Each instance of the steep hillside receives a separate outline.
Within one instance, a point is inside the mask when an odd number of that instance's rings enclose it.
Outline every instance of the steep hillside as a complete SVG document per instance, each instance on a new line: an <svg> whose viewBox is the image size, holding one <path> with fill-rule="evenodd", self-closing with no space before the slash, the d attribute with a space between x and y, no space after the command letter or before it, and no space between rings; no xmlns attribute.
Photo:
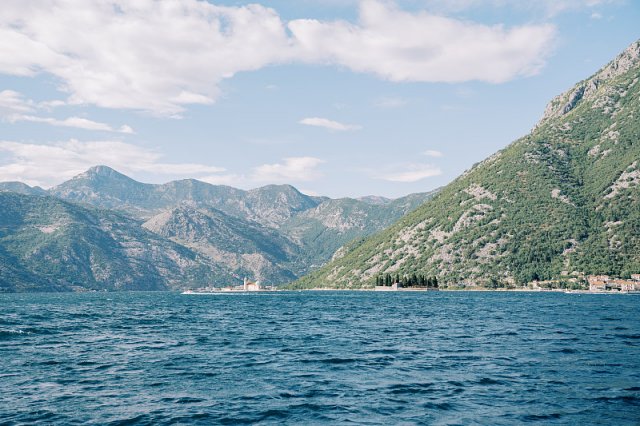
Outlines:
<svg viewBox="0 0 640 426"><path fill-rule="evenodd" d="M148 218L181 204L187 204L193 206L210 206L238 218L254 221L266 226L276 227L299 212L317 206L321 201L313 197L306 196L289 185L273 185L246 191L226 186L214 185L192 179L181 180L159 185L140 183L106 166L96 166L66 182L48 190L49 194L68 201L84 203L103 208L120 210L141 218Z"/></svg>
<svg viewBox="0 0 640 426"><path fill-rule="evenodd" d="M288 282L326 263L340 247L356 238L370 235L385 228L432 196L433 193L414 194L395 200L372 196L357 200L348 198L335 200L325 197L312 197L301 193L291 185L271 185L247 191L225 186L218 186L191 179L175 181L160 185L140 183L106 166L97 166L48 191L51 195L70 201L84 203L107 209L115 209L148 221L148 230L194 248L213 261L227 263L233 276L247 276L270 283ZM210 213L216 218L216 227L235 235L227 241L243 241L232 248L203 216ZM251 233L258 239L270 238L271 244L262 245L257 249L246 243L247 234L241 229L251 229ZM287 245L285 257L279 251Z"/></svg>
<svg viewBox="0 0 640 426"><path fill-rule="evenodd" d="M386 273L438 275L441 282L486 285L524 284L534 280L556 279L568 275L602 273L624 276L640 272L640 58L640 42L636 42L598 73L556 98L549 104L541 121L531 133L479 164L446 187L431 201L423 205L387 230L369 239L353 244L347 254L297 282L293 287L359 287L372 285L377 274Z"/></svg>
<svg viewBox="0 0 640 426"><path fill-rule="evenodd" d="M305 249L305 256L310 259L306 263L307 271L322 265L328 261L340 247L355 239L371 235L389 226L400 218L432 197L437 191L429 193L414 194L395 200L391 200L375 197L369 197L365 200L359 200L347 198L326 201L314 208L301 213L282 225L280 230Z"/></svg>
<svg viewBox="0 0 640 426"><path fill-rule="evenodd" d="M66 182L50 189L48 193L53 196L72 202L88 204L101 208L121 210L136 214L144 214L148 208L150 195L155 186L138 182L106 166L96 166Z"/></svg>
<svg viewBox="0 0 640 426"><path fill-rule="evenodd" d="M26 232L35 228L7 230L6 253L0 250L0 260L7 259L0 269L0 280L3 288L19 291L29 290L28 283L32 282L36 288L62 290L74 288L73 283L64 282L62 271L55 279L41 281L42 274L48 274L49 258L28 257L22 250L41 243L47 245L47 250L67 250L75 237L87 244L87 253L133 243L160 251L168 245L180 250L194 262L188 267L180 259L176 268L168 266L151 272L138 271L136 280L122 277L130 277L128 260L118 260L130 254L114 254L109 276L114 282L101 281L82 269L83 262L93 263L93 257L71 255L60 263L75 270L64 270L77 282L95 289L154 289L201 284L240 282L243 277L260 280L267 284L281 284L290 282L329 261L336 250L353 239L380 231L428 198L430 194L413 194L398 200L389 200L373 197L365 202L350 199L332 200L326 197L311 197L303 194L290 185L272 185L247 191L225 186L217 186L190 179L156 185L140 183L106 166L96 166L68 181L47 191L17 182L0 183L0 193L38 195L46 200L38 204L34 199L15 206L13 213L36 219L44 223L48 220L46 208L53 208L51 217L57 217L56 209L63 204L68 211L83 211L120 221L123 229L109 235L110 240L101 240L95 229L80 220L62 220L75 225L63 232L59 241L57 232L44 240L40 232ZM195 276L184 283L177 283L181 272L190 275L193 267ZM4 206L0 214L9 215L9 206ZM67 202L57 204L48 194ZM141 284L143 275L154 284ZM11 282L22 283L15 289ZM95 207L119 211L95 210ZM34 216L29 212L38 205Z"/></svg>
<svg viewBox="0 0 640 426"><path fill-rule="evenodd" d="M180 206L153 217L142 226L157 234L189 247L214 263L222 265L230 271L230 275L239 281L244 277L250 277L269 284L274 284L290 282L297 277L295 262L299 255L299 248L275 230L261 226L254 222L246 221L233 217L213 208L197 208L186 206Z"/></svg>
<svg viewBox="0 0 640 426"><path fill-rule="evenodd" d="M13 192L25 195L47 195L47 192L43 189L37 186L33 187L30 186L21 182L0 182L0 192Z"/></svg>
<svg viewBox="0 0 640 426"><path fill-rule="evenodd" d="M199 256L193 251L158 236L140 227L138 222L116 213L85 208L50 197L28 196L3 191L0 195L0 291L52 291L89 290L159 290L183 288L203 285L226 273Z"/></svg>

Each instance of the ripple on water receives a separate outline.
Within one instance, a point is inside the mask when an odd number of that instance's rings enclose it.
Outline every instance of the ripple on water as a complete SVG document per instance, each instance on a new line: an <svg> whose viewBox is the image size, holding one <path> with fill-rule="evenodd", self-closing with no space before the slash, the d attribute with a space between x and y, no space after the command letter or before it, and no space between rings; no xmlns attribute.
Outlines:
<svg viewBox="0 0 640 426"><path fill-rule="evenodd" d="M640 358L640 322L627 320L637 317L639 298L503 293L444 293L383 295L363 292L280 293L263 297L192 297L168 293L148 294L84 294L1 296L0 307L0 422L23 424L255 424L403 424L512 424L516 423L633 425L640 423Z"/></svg>

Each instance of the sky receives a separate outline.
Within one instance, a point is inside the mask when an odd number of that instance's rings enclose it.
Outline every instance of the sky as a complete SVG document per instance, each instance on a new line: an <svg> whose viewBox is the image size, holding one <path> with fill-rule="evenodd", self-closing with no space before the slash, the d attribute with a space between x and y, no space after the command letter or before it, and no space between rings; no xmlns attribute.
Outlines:
<svg viewBox="0 0 640 426"><path fill-rule="evenodd" d="M306 194L336 197L379 195L394 198L411 193L429 191L447 184L473 165L530 131L551 99L598 70L640 37L640 2L633 0L322 0L279 0L258 2L222 0L4 0L0 14L0 181L20 181L48 189L96 165L107 165L138 180L153 183L189 178L247 189L273 184L292 184Z"/></svg>

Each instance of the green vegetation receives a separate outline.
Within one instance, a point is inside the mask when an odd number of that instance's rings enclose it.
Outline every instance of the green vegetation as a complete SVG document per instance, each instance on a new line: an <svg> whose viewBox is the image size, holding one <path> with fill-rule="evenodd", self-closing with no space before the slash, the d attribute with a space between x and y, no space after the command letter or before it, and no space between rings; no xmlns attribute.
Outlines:
<svg viewBox="0 0 640 426"><path fill-rule="evenodd" d="M0 292L16 291L125 290L160 290L204 285L218 276L224 276L225 272L203 259L195 252L143 229L138 222L114 212L86 208L49 197L20 195L15 193L5 192L0 194Z"/></svg>
<svg viewBox="0 0 640 426"><path fill-rule="evenodd" d="M387 274L376 276L375 286L391 286L396 283L405 288L417 287L438 288L439 285L437 277L428 277L422 274L415 274L400 276L398 273L394 276L388 273Z"/></svg>
<svg viewBox="0 0 640 426"><path fill-rule="evenodd" d="M0 183L0 291L156 290L240 283L245 276L268 284L286 283L327 262L337 249L354 238L370 235L384 228L431 196L427 194L416 194L397 200L374 200L332 199L306 196L289 185L272 185L248 191L191 180L176 181L161 185L142 184L105 166L96 166L84 173L48 191L16 182ZM20 198L18 193L30 196Z"/></svg>
<svg viewBox="0 0 640 426"><path fill-rule="evenodd" d="M439 194L386 230L366 240L354 242L343 256L294 283L291 288L333 287L338 288L356 288L373 286L378 275L387 273L405 275L418 271L427 276L437 276L441 283L452 286L480 286L502 288L525 285L532 281L557 280L574 272L623 276L640 272L640 143L640 43L636 42L622 55L594 76L555 99L541 122L531 133L477 165L443 189Z"/></svg>

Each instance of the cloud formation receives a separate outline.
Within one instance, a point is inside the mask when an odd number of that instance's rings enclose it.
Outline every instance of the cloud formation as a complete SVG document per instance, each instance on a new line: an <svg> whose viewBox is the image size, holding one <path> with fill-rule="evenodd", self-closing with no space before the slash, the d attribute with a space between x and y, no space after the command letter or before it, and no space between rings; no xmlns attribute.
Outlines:
<svg viewBox="0 0 640 426"><path fill-rule="evenodd" d="M286 22L272 9L256 4L237 7L225 7L198 0L176 0L170 1L138 0L134 2L122 0L11 0L3 3L0 18L0 73L22 76L50 75L59 81L71 104L90 104L102 107L140 110L166 116L178 116L188 104L211 104L220 94L219 83L239 72L256 70L272 64L301 63L336 65L361 73L370 73L389 81L452 82L475 80L497 83L537 73L544 64L555 36L554 27L547 25L526 25L510 28L483 25L422 12L410 13L401 10L389 2L377 0L361 0L358 22L300 19Z"/></svg>
<svg viewBox="0 0 640 426"><path fill-rule="evenodd" d="M611 3L619 2L621 0L544 0L528 1L492 0L424 0L425 4L430 10L445 11L460 11L473 8L490 6L503 8L506 7L528 11L538 11L550 17L569 11L592 8Z"/></svg>
<svg viewBox="0 0 640 426"><path fill-rule="evenodd" d="M442 173L441 169L431 164L409 164L398 167L396 167L392 170L377 176L378 179L380 179L392 182L405 183L413 183L427 178L441 175Z"/></svg>
<svg viewBox="0 0 640 426"><path fill-rule="evenodd" d="M555 34L554 28L549 25L531 25L506 29L501 26L488 26L422 12L412 13L405 12L387 3L374 0L362 0L360 8L360 17L357 25L342 21L328 22L313 20L299 20L290 22L289 27L297 43L301 57L310 62L330 63L346 67L356 72L371 73L389 81L436 82L458 82L478 80L494 83L501 83L519 76L533 75L541 69Z"/></svg>
<svg viewBox="0 0 640 426"><path fill-rule="evenodd" d="M33 101L25 99L21 93L11 90L4 90L0 92L0 117L6 117L15 114L31 113L31 112L35 111L35 104Z"/></svg>
<svg viewBox="0 0 640 426"><path fill-rule="evenodd" d="M324 118L313 117L311 118L306 118L299 121L300 124L317 127L321 127L333 131L347 131L358 130L362 128L361 126L357 125L345 124L335 121Z"/></svg>
<svg viewBox="0 0 640 426"><path fill-rule="evenodd" d="M283 159L282 163L266 164L256 167L249 179L254 182L285 183L305 181L310 181L318 178L323 175L316 168L325 161L314 157L291 157Z"/></svg>
<svg viewBox="0 0 640 426"><path fill-rule="evenodd" d="M7 163L0 165L0 181L20 181L33 185L48 187L65 181L97 164L104 164L126 173L146 172L156 174L190 177L205 174L211 174L223 172L224 168L200 164L178 163L167 163L162 161L162 155L156 152L133 145L117 141L106 141L84 142L70 139L70 141L47 145L23 143L8 141L0 141L0 153L4 153L9 157Z"/></svg>
<svg viewBox="0 0 640 426"><path fill-rule="evenodd" d="M33 115L40 109L49 109L53 107L58 106L60 101L53 101L38 103L24 97L21 93L10 90L5 90L0 93L0 116L3 120L11 123L22 122L27 122L42 123L58 127L66 127L97 131L118 132L128 134L134 133L134 131L129 125L124 125L117 129L107 124L79 117L70 117L62 120L49 117L44 117Z"/></svg>
<svg viewBox="0 0 640 426"><path fill-rule="evenodd" d="M433 150L427 150L423 152L423 155L434 158L440 158L444 156L444 155L441 151Z"/></svg>
<svg viewBox="0 0 640 426"><path fill-rule="evenodd" d="M110 125L79 117L70 117L63 120L47 117L42 117L27 115L16 114L8 117L7 120L13 123L21 121L24 121L47 124L58 127L68 127L87 130L117 132L128 134L134 133L133 129L130 126L124 125L117 129L112 128Z"/></svg>

